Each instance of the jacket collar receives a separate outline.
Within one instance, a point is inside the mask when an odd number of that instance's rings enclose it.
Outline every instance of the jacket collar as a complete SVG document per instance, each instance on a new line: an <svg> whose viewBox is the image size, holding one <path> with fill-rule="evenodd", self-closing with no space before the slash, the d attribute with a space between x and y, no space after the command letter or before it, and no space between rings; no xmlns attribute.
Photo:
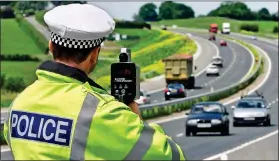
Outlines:
<svg viewBox="0 0 280 161"><path fill-rule="evenodd" d="M81 70L77 68L71 67L64 64L60 63L50 60L44 62L37 68L40 70L44 70L50 72L51 72L68 77L75 79L83 83L87 82L92 86L103 90L106 91L106 90L101 87L101 86L96 83L91 79Z"/></svg>

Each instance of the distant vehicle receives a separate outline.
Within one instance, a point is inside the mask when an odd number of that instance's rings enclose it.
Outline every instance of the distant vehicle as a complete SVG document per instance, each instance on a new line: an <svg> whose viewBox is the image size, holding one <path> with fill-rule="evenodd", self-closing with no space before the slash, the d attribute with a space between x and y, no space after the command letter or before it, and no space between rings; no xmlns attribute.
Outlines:
<svg viewBox="0 0 280 161"><path fill-rule="evenodd" d="M167 30L167 29L166 25L163 25L161 26L162 30Z"/></svg>
<svg viewBox="0 0 280 161"><path fill-rule="evenodd" d="M150 95L148 94L147 93L145 90L140 90L140 98L134 101L138 104L141 105L146 104L150 104Z"/></svg>
<svg viewBox="0 0 280 161"><path fill-rule="evenodd" d="M216 33L218 32L218 24L210 24L209 28L209 32Z"/></svg>
<svg viewBox="0 0 280 161"><path fill-rule="evenodd" d="M212 64L218 66L219 67L223 67L223 61L222 57L218 56L214 56L212 59Z"/></svg>
<svg viewBox="0 0 280 161"><path fill-rule="evenodd" d="M223 135L229 135L229 129L230 121L228 117L229 114L226 109L221 103L217 102L202 102L194 105L191 110L190 113L186 113L186 115L188 115L185 126L185 134L186 136L190 136L190 134L195 135L199 132L219 132Z"/></svg>
<svg viewBox="0 0 280 161"><path fill-rule="evenodd" d="M168 84L166 89L164 91L165 96L165 100L169 100L171 98L177 98L182 97L180 98L185 97L186 97L186 92L184 86L181 84Z"/></svg>
<svg viewBox="0 0 280 161"><path fill-rule="evenodd" d="M212 40L214 40L215 42L216 38L214 34L211 34L209 37L210 42Z"/></svg>
<svg viewBox="0 0 280 161"><path fill-rule="evenodd" d="M220 42L220 46L227 46L227 42L225 40L221 40Z"/></svg>
<svg viewBox="0 0 280 161"><path fill-rule="evenodd" d="M230 23L226 23L226 22L222 24L222 28L221 33L224 34L230 34Z"/></svg>
<svg viewBox="0 0 280 161"><path fill-rule="evenodd" d="M210 64L206 70L206 76L215 75L215 76L219 76L219 68L215 65L211 64L211 66Z"/></svg>
<svg viewBox="0 0 280 161"><path fill-rule="evenodd" d="M257 40L257 37L256 36L252 36L251 39L256 40Z"/></svg>
<svg viewBox="0 0 280 161"><path fill-rule="evenodd" d="M252 95L250 96L244 96L237 102L236 107L234 106L230 107L233 109L233 126L237 126L243 124L262 124L265 126L270 126L271 122L270 115L270 106L268 106L267 102L264 98L263 96L256 95Z"/></svg>
<svg viewBox="0 0 280 161"><path fill-rule="evenodd" d="M197 69L193 67L193 58L191 55L185 54L179 54L181 55L175 54L164 59L163 61L165 65L165 74L166 84L170 84L175 83L183 84L185 88L190 89L194 88L195 84L195 78L193 75L193 70L195 70Z"/></svg>

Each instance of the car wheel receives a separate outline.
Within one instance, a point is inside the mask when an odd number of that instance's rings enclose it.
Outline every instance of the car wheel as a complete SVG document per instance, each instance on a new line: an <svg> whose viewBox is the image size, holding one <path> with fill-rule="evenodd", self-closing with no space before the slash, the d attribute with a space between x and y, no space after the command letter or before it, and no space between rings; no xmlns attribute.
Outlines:
<svg viewBox="0 0 280 161"><path fill-rule="evenodd" d="M165 100L170 100L170 98L169 97L165 97Z"/></svg>
<svg viewBox="0 0 280 161"><path fill-rule="evenodd" d="M224 136L229 135L229 126L226 126L221 132L222 135Z"/></svg>
<svg viewBox="0 0 280 161"><path fill-rule="evenodd" d="M233 126L236 127L239 125L238 123L234 122L233 121Z"/></svg>
<svg viewBox="0 0 280 161"><path fill-rule="evenodd" d="M188 131L186 128L185 132L185 136L190 136L191 132L192 131Z"/></svg>
<svg viewBox="0 0 280 161"><path fill-rule="evenodd" d="M219 73L217 73L216 76L219 76Z"/></svg>
<svg viewBox="0 0 280 161"><path fill-rule="evenodd" d="M271 121L269 117L264 124L266 126L270 126L271 125Z"/></svg>
<svg viewBox="0 0 280 161"><path fill-rule="evenodd" d="M192 131L192 135L194 136L198 134L197 133L196 131Z"/></svg>
<svg viewBox="0 0 280 161"><path fill-rule="evenodd" d="M209 75L210 74L206 74L207 78Z"/></svg>
<svg viewBox="0 0 280 161"><path fill-rule="evenodd" d="M220 67L223 68L223 64L221 64Z"/></svg>

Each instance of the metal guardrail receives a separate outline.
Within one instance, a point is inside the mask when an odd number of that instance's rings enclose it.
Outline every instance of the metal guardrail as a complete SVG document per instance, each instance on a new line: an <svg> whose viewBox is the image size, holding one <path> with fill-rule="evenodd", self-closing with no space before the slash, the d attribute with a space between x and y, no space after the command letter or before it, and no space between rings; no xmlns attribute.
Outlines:
<svg viewBox="0 0 280 161"><path fill-rule="evenodd" d="M190 102L194 101L198 99L202 99L202 97L207 98L212 98L220 94L222 94L226 92L235 91L233 90L239 89L235 92L232 92L230 95L237 92L242 89L242 85L248 85L250 83L255 80L256 76L257 77L260 70L261 65L263 57L258 53L260 58L258 62L257 67L254 72L244 80L235 84L231 85L231 86L220 89L213 92L210 92L194 96L186 98L179 99L152 104L139 106L141 107L138 109L142 112L153 109L154 107L161 108L179 104L184 103ZM240 87L241 89L237 88ZM245 88L247 86L243 87Z"/></svg>

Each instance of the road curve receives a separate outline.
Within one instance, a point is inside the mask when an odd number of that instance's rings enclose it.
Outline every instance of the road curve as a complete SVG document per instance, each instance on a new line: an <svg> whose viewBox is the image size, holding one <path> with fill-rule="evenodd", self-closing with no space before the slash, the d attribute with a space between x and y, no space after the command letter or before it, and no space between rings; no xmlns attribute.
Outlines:
<svg viewBox="0 0 280 161"><path fill-rule="evenodd" d="M272 69L267 81L266 80L265 84L258 90L263 93L266 98L268 102L272 104L271 109L271 118L272 126L268 127L241 127L235 128L231 126L230 129L230 136L201 135L193 137L185 137L184 132L185 128L184 127L185 122L185 118L167 122L161 124L167 134L171 136L181 147L183 149L189 160L201 160L224 151L240 145L241 144L267 134L276 130L278 130L278 88L276 88L278 85L278 48L275 44L273 47L265 42L255 41L249 40L242 37L234 37L254 44L262 49L268 53L270 58L272 62ZM231 117L232 115L232 110L228 109ZM229 107L235 103L235 102L227 106ZM252 158L246 158L249 159L254 159Z"/></svg>
<svg viewBox="0 0 280 161"><path fill-rule="evenodd" d="M220 76L218 77L206 77L206 73L204 72L196 78L196 84L197 88L193 90L188 90L187 92L187 96L193 96L201 94L208 92L212 89L216 90L224 88L239 81L248 73L252 63L252 57L250 53L243 47L232 42L228 41L228 47L220 47L219 44L220 39L218 37L215 42L212 42L218 47L220 55L224 60L224 66L225 67L220 70ZM160 102L164 101L164 95L163 91L161 91L151 94L151 97L152 103ZM203 38L208 39L208 35L192 33L193 35L202 37ZM208 54L207 52L205 55ZM206 51L208 51L207 48Z"/></svg>

